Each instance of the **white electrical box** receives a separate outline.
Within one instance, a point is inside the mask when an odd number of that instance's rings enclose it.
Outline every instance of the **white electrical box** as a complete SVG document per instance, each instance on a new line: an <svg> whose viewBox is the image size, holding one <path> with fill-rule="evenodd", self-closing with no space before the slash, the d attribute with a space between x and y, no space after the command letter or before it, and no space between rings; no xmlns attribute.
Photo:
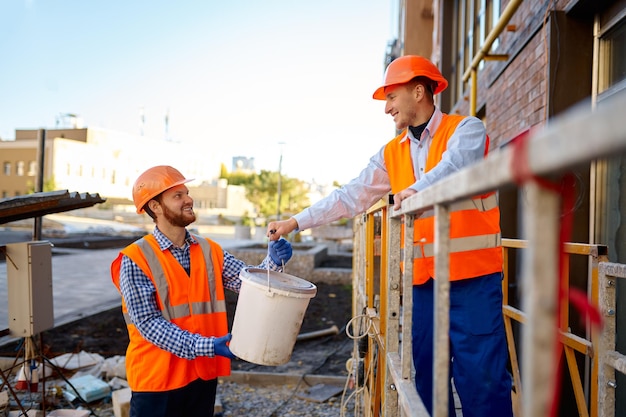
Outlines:
<svg viewBox="0 0 626 417"><path fill-rule="evenodd" d="M51 244L46 240L6 244L6 251L9 327L12 336L21 337L29 337L54 327L54 321L52 279Z"/></svg>

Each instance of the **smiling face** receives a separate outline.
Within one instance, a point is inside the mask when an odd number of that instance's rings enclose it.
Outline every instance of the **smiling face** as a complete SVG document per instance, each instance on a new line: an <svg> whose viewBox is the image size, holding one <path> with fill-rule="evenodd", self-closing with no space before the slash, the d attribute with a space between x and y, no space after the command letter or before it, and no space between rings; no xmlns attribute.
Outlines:
<svg viewBox="0 0 626 417"><path fill-rule="evenodd" d="M384 113L392 115L397 130L401 130L409 126L412 126L417 117L417 100L413 90L406 84L397 84L385 88L386 104Z"/></svg>
<svg viewBox="0 0 626 417"><path fill-rule="evenodd" d="M433 104L429 99L424 85L413 81L405 84L392 85L385 88L386 103L385 108L385 113L392 116L397 130L401 130L411 126L417 126L426 122L432 113Z"/></svg>
<svg viewBox="0 0 626 417"><path fill-rule="evenodd" d="M160 208L164 218L173 226L185 227L194 222L196 218L193 208L193 200L189 195L189 189L184 185L179 185L163 192L161 196Z"/></svg>

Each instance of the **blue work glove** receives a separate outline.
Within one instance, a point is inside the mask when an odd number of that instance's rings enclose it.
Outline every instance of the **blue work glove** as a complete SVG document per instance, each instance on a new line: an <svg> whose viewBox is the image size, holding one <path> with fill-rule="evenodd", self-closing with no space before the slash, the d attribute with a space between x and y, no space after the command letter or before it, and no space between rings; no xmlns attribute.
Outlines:
<svg viewBox="0 0 626 417"><path fill-rule="evenodd" d="M292 246L286 239L280 238L279 240L271 241L269 243L269 252L270 256L274 262L278 265L288 262L292 255Z"/></svg>
<svg viewBox="0 0 626 417"><path fill-rule="evenodd" d="M228 334L222 337L214 337L214 349L215 355L222 356L231 359L235 359L236 357L230 350L227 343L231 340L232 336L229 332Z"/></svg>

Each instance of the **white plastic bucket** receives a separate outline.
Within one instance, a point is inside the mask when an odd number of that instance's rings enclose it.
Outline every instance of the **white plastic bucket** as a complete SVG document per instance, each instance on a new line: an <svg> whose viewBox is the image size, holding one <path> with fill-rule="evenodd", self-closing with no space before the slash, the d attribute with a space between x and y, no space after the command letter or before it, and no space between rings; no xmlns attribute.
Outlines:
<svg viewBox="0 0 626 417"><path fill-rule="evenodd" d="M229 345L231 352L239 358L255 364L273 366L288 363L310 299L316 295L317 289L315 285L303 279L284 273L255 268L244 268L240 273L242 284L238 298L232 330L232 338Z"/></svg>

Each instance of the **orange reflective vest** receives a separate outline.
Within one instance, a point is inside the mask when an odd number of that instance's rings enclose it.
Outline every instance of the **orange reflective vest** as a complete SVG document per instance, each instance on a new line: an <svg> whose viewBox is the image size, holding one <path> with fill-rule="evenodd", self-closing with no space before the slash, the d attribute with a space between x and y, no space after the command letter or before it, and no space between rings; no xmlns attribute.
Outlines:
<svg viewBox="0 0 626 417"><path fill-rule="evenodd" d="M500 215L496 193L492 192L452 204L450 208L450 281L472 278L502 271L502 256L500 226ZM414 270L413 285L423 284L434 275L434 218L432 209L421 215L414 223ZM398 193L415 183L409 140L401 141L406 135L406 130L386 145L384 152L385 163L388 171L392 193ZM464 116L444 114L441 123L434 134L428 153L425 169L426 173L438 164L447 148L447 143ZM401 241L403 246L404 240L402 236ZM488 148L487 142L485 155Z"/></svg>
<svg viewBox="0 0 626 417"><path fill-rule="evenodd" d="M199 236L193 236L200 243L190 245L191 270L189 276L169 250L162 251L153 235L147 235L122 250L111 266L112 279L116 287L120 290L119 278L122 256L126 254L151 279L156 289L157 302L164 318L182 329L205 336L223 337L228 332L226 306L222 281L223 251L218 244ZM173 390L182 387L199 378L207 380L230 374L230 360L220 356L210 357L201 357L191 360L181 358L156 346L144 339L128 317L127 307L122 297L122 308L126 321L130 341L126 356L127 380L132 391L141 392L157 392Z"/></svg>

